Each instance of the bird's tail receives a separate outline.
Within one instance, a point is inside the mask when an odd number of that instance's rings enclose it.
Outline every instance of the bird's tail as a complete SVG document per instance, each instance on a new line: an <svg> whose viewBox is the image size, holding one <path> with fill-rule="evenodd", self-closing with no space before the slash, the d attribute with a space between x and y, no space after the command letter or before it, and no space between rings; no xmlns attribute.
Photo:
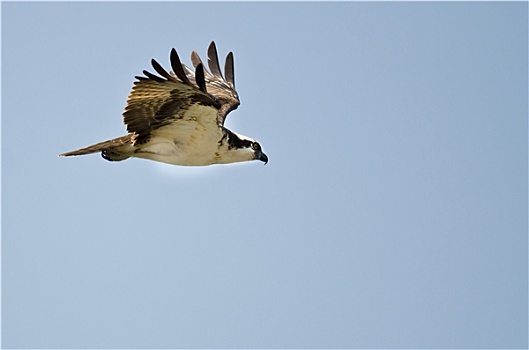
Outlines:
<svg viewBox="0 0 529 350"><path fill-rule="evenodd" d="M97 143L77 150L64 153L59 155L61 157L84 155L94 153L101 152L103 157L107 160L112 161L120 161L129 158L133 152L133 148L131 140L131 135L127 135L122 137L121 137Z"/></svg>

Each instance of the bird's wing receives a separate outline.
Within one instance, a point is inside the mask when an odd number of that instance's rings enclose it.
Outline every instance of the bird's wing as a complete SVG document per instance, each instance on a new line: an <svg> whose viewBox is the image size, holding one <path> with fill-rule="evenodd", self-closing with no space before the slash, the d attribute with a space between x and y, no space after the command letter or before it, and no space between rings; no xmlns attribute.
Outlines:
<svg viewBox="0 0 529 350"><path fill-rule="evenodd" d="M197 66L192 84L185 73L181 62L174 48L172 49L170 57L171 66L173 70L172 74L168 73L155 59L151 61L153 67L159 76L144 70L144 77L137 76L132 91L129 95L123 117L128 132L132 134L132 140L134 144L140 144L146 142L154 130L170 124L185 117L186 111L196 105L205 106L212 109L213 119L222 108L222 103L213 95L207 92L202 65Z"/></svg>
<svg viewBox="0 0 529 350"><path fill-rule="evenodd" d="M193 50L191 58L195 71L184 65L183 69L188 79L198 85L195 81L200 81L201 76L204 76L205 83L205 87L208 93L216 97L221 104L217 117L218 126L223 126L228 113L235 109L241 104L237 93L235 89L234 74L234 65L233 54L231 51L226 57L224 73L225 77L222 74L220 67L216 46L213 40L208 49L208 65L211 73L206 69L197 52Z"/></svg>

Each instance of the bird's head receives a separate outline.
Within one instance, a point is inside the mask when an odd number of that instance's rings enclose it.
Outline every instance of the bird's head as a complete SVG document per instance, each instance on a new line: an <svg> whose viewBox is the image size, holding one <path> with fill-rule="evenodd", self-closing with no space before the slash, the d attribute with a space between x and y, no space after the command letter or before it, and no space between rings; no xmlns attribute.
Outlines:
<svg viewBox="0 0 529 350"><path fill-rule="evenodd" d="M261 145L255 140L245 136L229 131L227 135L227 151L224 155L223 160L228 163L255 160L259 160L267 164L268 160L267 155L263 151Z"/></svg>
<svg viewBox="0 0 529 350"><path fill-rule="evenodd" d="M262 149L260 145L257 141L253 141L251 145L251 148L254 154L254 160L259 160L263 162L264 162L265 166L268 162L268 158L266 154L262 151Z"/></svg>

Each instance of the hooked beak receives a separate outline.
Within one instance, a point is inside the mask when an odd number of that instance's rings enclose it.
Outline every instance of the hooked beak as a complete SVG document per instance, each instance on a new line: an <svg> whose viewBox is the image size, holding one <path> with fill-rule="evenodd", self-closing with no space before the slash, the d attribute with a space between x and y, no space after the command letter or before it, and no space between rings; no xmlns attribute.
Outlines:
<svg viewBox="0 0 529 350"><path fill-rule="evenodd" d="M265 153L261 151L257 151L255 157L257 158L254 158L264 162L265 166L268 162L268 158Z"/></svg>

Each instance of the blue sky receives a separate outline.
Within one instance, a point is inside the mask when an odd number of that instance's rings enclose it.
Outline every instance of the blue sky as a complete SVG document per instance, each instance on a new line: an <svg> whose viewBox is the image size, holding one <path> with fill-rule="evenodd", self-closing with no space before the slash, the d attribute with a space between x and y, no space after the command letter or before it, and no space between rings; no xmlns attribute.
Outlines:
<svg viewBox="0 0 529 350"><path fill-rule="evenodd" d="M4 348L527 348L527 312L527 3L3 3L2 10L2 332ZM235 52L235 80L242 104L226 121L231 129L259 140L271 161L265 166L258 162L198 168L177 167L136 159L111 164L97 155L64 159L56 155L126 133L120 117L133 81L154 57L167 68L170 49L175 47L186 64L192 49L204 56L211 40L215 40L222 60L229 51Z"/></svg>

